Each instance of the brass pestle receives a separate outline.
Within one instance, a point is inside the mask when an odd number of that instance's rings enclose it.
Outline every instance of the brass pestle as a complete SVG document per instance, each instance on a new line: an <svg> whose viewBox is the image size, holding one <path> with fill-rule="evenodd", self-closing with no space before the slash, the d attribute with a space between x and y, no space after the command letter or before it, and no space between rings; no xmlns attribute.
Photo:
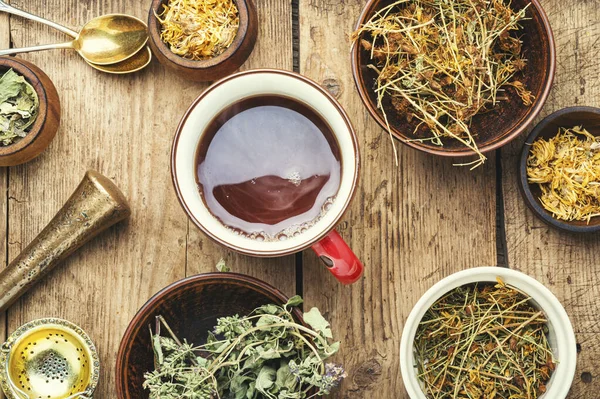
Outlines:
<svg viewBox="0 0 600 399"><path fill-rule="evenodd" d="M0 312L6 310L10 305L63 260L91 239L109 227L129 217L130 209L126 199L120 190L111 180L95 171L88 171L75 191L60 210L42 231L5 269L0 272Z"/></svg>

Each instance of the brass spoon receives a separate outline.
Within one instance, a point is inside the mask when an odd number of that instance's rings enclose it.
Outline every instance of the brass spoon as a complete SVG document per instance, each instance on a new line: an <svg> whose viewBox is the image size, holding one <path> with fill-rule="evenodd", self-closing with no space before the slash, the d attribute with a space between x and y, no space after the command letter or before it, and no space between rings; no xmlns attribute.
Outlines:
<svg viewBox="0 0 600 399"><path fill-rule="evenodd" d="M151 62L152 56L150 49L146 46L140 50L131 57L123 61L110 65L97 65L86 60L87 63L94 68L103 72L114 74L123 74L135 72L141 70ZM16 8L0 0L0 11L2 11L41 23L45 24L74 38L77 38L78 33L72 30L54 22Z"/></svg>
<svg viewBox="0 0 600 399"><path fill-rule="evenodd" d="M34 46L30 47L1 50L0 55L6 55L51 49L74 49L88 62L99 65L105 65L114 64L125 60L135 55L145 46L148 39L147 25L139 19L132 16L121 14L109 14L92 19L82 29L79 34L75 33L75 40L66 43ZM6 3L2 2L0 10L9 11ZM38 17L34 19L41 22L42 18ZM61 31L65 32L66 28L62 27ZM47 24L56 27L54 23Z"/></svg>

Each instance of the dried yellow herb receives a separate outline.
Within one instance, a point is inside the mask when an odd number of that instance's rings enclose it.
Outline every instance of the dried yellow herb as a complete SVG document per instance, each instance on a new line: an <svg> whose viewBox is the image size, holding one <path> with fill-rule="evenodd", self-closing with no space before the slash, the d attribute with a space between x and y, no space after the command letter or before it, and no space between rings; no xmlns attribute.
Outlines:
<svg viewBox="0 0 600 399"><path fill-rule="evenodd" d="M232 43L239 28L239 14L237 6L234 0L169 0L167 4L163 6L163 12L156 16L162 25L161 38L168 45L173 53L185 58L193 60L205 60L222 54Z"/></svg>
<svg viewBox="0 0 600 399"><path fill-rule="evenodd" d="M600 137L596 137L581 127L560 128L558 134L549 140L539 139L534 142L527 162L528 182L538 184L542 192L540 200L545 209L552 213L555 218L567 221L590 221L592 217L600 216Z"/></svg>

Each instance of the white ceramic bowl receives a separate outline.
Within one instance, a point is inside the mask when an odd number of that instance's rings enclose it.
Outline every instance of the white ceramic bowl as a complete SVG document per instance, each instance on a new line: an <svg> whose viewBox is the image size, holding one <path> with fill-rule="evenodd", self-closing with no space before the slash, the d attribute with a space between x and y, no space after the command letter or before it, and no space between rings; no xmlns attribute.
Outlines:
<svg viewBox="0 0 600 399"><path fill-rule="evenodd" d="M499 267L478 267L453 274L440 281L428 290L420 299L414 307L407 320L402 335L400 349L400 359L402 376L407 392L412 399L426 399L417 376L414 358L413 344L418 326L426 311L441 297L448 292L462 285L478 282L496 282L496 278L500 277L505 283L514 287L529 295L537 307L544 312L548 320L549 334L549 342L558 364L547 386L547 392L539 399L562 399L566 398L575 374L577 352L575 335L569 317L559 301L548 289L536 280L518 271Z"/></svg>

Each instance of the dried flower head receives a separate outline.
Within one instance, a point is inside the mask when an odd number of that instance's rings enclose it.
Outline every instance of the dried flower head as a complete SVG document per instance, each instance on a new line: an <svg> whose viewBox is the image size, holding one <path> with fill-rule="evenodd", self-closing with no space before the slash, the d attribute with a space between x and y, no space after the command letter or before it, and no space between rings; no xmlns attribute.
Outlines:
<svg viewBox="0 0 600 399"><path fill-rule="evenodd" d="M239 13L235 0L169 0L157 17L162 26L161 39L168 45L173 53L185 58L193 60L205 60L222 54L232 43L239 28Z"/></svg>

